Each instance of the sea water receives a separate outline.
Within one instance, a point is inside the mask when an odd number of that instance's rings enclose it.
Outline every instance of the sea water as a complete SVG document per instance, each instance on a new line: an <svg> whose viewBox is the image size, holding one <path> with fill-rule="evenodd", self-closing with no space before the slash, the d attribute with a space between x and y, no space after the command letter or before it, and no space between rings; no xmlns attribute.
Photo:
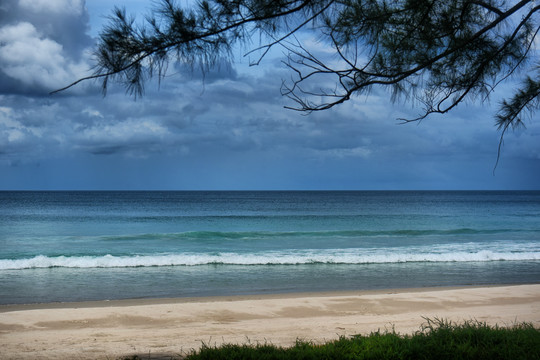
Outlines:
<svg viewBox="0 0 540 360"><path fill-rule="evenodd" d="M374 289L416 287L535 283L540 282L540 191L337 191L145 192L20 192L0 191L0 304L163 297L176 297Z"/></svg>

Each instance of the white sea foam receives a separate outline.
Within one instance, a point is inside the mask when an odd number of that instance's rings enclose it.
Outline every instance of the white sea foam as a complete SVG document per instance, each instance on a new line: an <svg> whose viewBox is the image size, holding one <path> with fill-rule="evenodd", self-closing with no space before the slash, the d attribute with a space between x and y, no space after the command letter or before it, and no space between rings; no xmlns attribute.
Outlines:
<svg viewBox="0 0 540 360"><path fill-rule="evenodd" d="M523 249L519 251L512 249L507 249L503 251L492 249L477 249L472 251L463 247L453 250L442 248L428 250L420 248L403 250L403 248L393 249L335 249L313 250L272 251L256 253L243 253L226 252L215 254L193 253L121 256L106 255L102 256L62 256L52 257L41 255L24 259L6 259L0 260L0 270L9 270L62 267L67 268L115 268L138 267L181 266L192 266L212 264L235 265L291 265L314 264L378 264L420 262L479 262L502 261L531 261L540 260L540 249Z"/></svg>

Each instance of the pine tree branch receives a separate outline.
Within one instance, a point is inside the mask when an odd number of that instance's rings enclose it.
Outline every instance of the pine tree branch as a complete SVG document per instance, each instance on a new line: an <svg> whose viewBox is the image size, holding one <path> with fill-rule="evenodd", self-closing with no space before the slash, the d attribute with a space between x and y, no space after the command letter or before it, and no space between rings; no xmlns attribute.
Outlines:
<svg viewBox="0 0 540 360"><path fill-rule="evenodd" d="M144 49L141 49L140 54L132 61L126 65L116 69L103 73L96 74L82 78L62 88L50 92L51 95L68 89L84 81L102 78L107 78L126 71L133 68L152 55L159 53L165 53L174 48L184 44L188 44L196 41L201 40L225 33L234 29L242 27L249 24L272 19L284 17L302 10L308 6L313 1L309 0L304 0L297 6L290 9L272 14L254 16L250 18L242 19L224 27L187 38L176 41L165 41L161 44ZM169 5L171 13L174 9L172 3L169 1L164 2ZM285 5L296 3L298 1L291 1Z"/></svg>

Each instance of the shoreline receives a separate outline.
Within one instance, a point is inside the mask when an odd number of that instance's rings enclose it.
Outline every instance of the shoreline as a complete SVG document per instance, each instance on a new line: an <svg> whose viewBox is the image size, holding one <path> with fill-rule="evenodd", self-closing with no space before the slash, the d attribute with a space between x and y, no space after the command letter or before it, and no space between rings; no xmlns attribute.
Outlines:
<svg viewBox="0 0 540 360"><path fill-rule="evenodd" d="M264 300L269 299L286 299L304 297L316 297L370 295L404 293L402 292L412 293L443 290L455 290L477 288L507 287L529 285L540 285L540 283L508 284L462 285L391 288L373 289L349 290L308 291L266 293L261 293L229 295L188 296L182 297L154 297L115 299L43 302L29 303L0 304L0 313L15 311L55 309L72 308L97 308L121 306L135 306L176 304L185 303L204 303L226 301Z"/></svg>
<svg viewBox="0 0 540 360"><path fill-rule="evenodd" d="M289 346L299 339L320 343L344 336L396 329L397 333L408 334L418 330L426 318L442 318L457 322L468 320L477 320L491 325L510 326L515 323L528 322L540 328L540 284L502 285L443 287L304 293L266 294L185 298L163 298L15 305L0 305L0 359L112 359L133 354L186 354L204 344L211 346L226 343L268 342L276 345Z"/></svg>

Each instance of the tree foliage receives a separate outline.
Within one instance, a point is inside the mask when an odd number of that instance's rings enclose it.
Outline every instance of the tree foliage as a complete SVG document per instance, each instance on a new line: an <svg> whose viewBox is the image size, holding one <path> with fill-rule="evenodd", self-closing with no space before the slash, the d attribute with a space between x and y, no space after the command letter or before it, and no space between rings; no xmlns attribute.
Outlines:
<svg viewBox="0 0 540 360"><path fill-rule="evenodd" d="M128 93L137 96L143 94L145 81L152 76L163 77L170 62L199 64L209 69L220 57L234 58L233 47L239 43L255 47L260 56L254 64L259 63L270 49L279 45L288 52L283 61L292 73L291 80L283 82L281 93L293 100L291 109L309 112L329 109L348 100L354 95L367 93L375 87L388 88L394 100L402 97L423 104L423 110L417 118L403 121L421 120L433 113L446 113L467 99L488 99L498 85L510 78L523 77L522 84L509 99L502 101L496 117L496 124L502 131L522 125L524 116L535 114L540 102L540 70L534 43L539 30L538 14L540 7L535 1L476 0L205 0L184 8L173 0L161 0L141 24L128 16L125 10L117 8L101 34L95 55L96 61L95 73L88 78L100 78L105 92L110 79L124 84ZM332 59L320 58L299 39L313 36L336 54ZM258 45L252 45L252 39L261 39Z"/></svg>

